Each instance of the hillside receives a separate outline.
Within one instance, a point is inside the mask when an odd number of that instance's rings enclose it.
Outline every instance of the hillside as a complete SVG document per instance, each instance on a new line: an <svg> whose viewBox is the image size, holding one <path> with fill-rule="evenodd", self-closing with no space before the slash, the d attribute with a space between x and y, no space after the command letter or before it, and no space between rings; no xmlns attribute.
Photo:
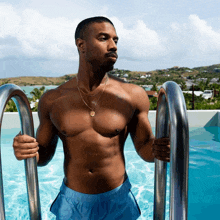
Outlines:
<svg viewBox="0 0 220 220"><path fill-rule="evenodd" d="M185 78L190 77L195 79L198 78L220 78L220 64L215 65L198 67L193 68L183 67L175 67L164 69L149 71L137 71L121 70L115 69L109 73L115 74L123 78L126 73L129 80L129 82L140 84L146 83L147 84L157 83L161 83L168 80L183 81ZM72 78L75 74L69 74L59 77L35 77L31 76L21 77L16 77L0 79L0 85L4 84L9 83L15 84L20 86L37 85L59 85ZM147 79L143 79L140 77L144 75L148 75L151 76Z"/></svg>
<svg viewBox="0 0 220 220"><path fill-rule="evenodd" d="M59 85L63 83L71 78L77 74L70 74L68 75L67 75L59 77L36 77L32 76L20 77L15 77L0 79L0 85L8 83L13 84L15 84L19 86L24 86L41 85Z"/></svg>

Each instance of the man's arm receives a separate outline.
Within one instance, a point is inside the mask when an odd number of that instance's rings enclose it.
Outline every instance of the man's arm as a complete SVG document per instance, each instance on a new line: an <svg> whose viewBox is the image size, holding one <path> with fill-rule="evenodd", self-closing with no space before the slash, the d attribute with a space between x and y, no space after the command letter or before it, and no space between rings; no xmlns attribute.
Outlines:
<svg viewBox="0 0 220 220"><path fill-rule="evenodd" d="M39 103L38 108L38 114L40 123L37 131L36 138L39 148L38 153L39 151L38 158L38 165L41 166L48 164L54 155L56 148L58 140L57 130L53 124L50 118L50 113L52 106L51 98L49 93L45 93L42 97Z"/></svg>
<svg viewBox="0 0 220 220"><path fill-rule="evenodd" d="M36 139L27 135L17 135L14 139L13 145L15 157L19 160L21 160L29 158L34 157L36 156L38 163L39 167L47 164L52 158L55 152L56 147L58 139L58 136L56 132L56 129L50 120L49 111L51 108L51 99L49 99L50 92L45 93L40 100L38 107L38 112L40 123L39 127L37 131Z"/></svg>
<svg viewBox="0 0 220 220"><path fill-rule="evenodd" d="M149 109L150 104L149 99L145 91L141 87L135 86L134 86L132 90L132 101L134 104L136 110L132 119L128 126L128 129L130 133L135 147L137 152L141 157L144 160L148 162L154 162L154 158L156 158L165 161L169 161L170 156L170 147L169 138L162 138L155 140L155 138L152 132L152 129L148 119L148 115Z"/></svg>

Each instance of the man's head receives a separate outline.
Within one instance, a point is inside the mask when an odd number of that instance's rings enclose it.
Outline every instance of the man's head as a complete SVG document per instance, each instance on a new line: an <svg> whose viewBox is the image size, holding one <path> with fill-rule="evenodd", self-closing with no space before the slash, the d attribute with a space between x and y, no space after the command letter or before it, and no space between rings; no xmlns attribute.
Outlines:
<svg viewBox="0 0 220 220"><path fill-rule="evenodd" d="M84 39L85 39L86 35L86 31L89 25L91 25L93 23L100 23L105 22L109 23L114 27L113 23L107 18L106 17L98 16L99 17L94 17L88 18L80 22L77 27L75 33L75 40L79 39L77 38Z"/></svg>
<svg viewBox="0 0 220 220"><path fill-rule="evenodd" d="M113 66L117 59L117 47L118 37L114 26L112 22L108 19L104 17L95 17L89 18L84 20L80 22L76 29L75 37L76 45L78 49L80 57L80 64L92 66L93 69L101 69L106 72L113 69Z"/></svg>

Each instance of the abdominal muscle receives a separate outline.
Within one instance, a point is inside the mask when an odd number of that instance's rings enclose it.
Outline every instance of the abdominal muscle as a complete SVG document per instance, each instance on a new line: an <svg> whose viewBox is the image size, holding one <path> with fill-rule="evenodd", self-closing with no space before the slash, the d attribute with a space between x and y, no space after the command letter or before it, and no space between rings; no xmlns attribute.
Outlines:
<svg viewBox="0 0 220 220"><path fill-rule="evenodd" d="M125 170L125 162L123 152L123 147L124 143L119 143L120 134L112 138L100 137L98 139L96 135L91 136L94 137L88 141L88 136L84 138L78 134L77 137L66 138L64 145L64 155L65 153L64 168L65 177L64 181L67 187L79 192L89 194L94 194L103 193L111 190L119 186L124 182L127 177Z"/></svg>

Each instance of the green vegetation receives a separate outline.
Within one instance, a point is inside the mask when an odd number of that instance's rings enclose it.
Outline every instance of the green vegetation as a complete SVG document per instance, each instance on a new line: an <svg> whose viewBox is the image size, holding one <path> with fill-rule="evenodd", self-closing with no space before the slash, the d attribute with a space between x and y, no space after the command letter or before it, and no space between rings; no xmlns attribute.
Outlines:
<svg viewBox="0 0 220 220"><path fill-rule="evenodd" d="M38 110L38 102L45 91L45 87L43 85L42 87L38 89L39 88L34 88L30 93L32 96L32 98L28 98L30 104L30 102L35 102L35 106L32 108L30 109L34 112ZM13 100L9 100L7 104L6 103L5 112L17 112L16 104L15 104Z"/></svg>
<svg viewBox="0 0 220 220"><path fill-rule="evenodd" d="M194 90L197 91L211 90L215 91L215 97L210 100L206 100L201 97L194 97L194 109L220 109L220 95L219 97L220 89L219 81L220 77L220 64L208 66L192 68L184 67L174 67L166 69L156 70L147 72L139 71L134 71L114 69L108 73L123 79L129 83L132 83L140 86L145 85L153 85L153 91L157 91L157 86L161 85L167 81L173 81L180 85L183 90L191 90L193 88L187 89L186 82L187 79L194 83ZM75 74L70 74L60 77L19 77L3 79L0 79L0 86L9 83L13 83L20 86L39 85L60 85L71 79ZM45 91L45 87L44 86L39 89L35 89L30 93L34 96L28 101L36 102L36 106L31 111L37 111L38 102L35 100L39 100L41 96ZM188 94L184 94L186 101L187 109L192 109L192 95ZM150 110L155 110L157 107L157 98L153 97L149 97L151 103ZM17 111L14 102L10 101L6 107L6 111ZM213 78L217 78L214 83L209 83Z"/></svg>
<svg viewBox="0 0 220 220"><path fill-rule="evenodd" d="M200 110L216 109L220 109L220 98L219 96L212 99L205 100L205 99L200 96L194 96L194 110ZM193 107L192 101L193 99L191 94L188 94L184 93L184 96L186 104L188 110L192 110L192 105Z"/></svg>
<svg viewBox="0 0 220 220"><path fill-rule="evenodd" d="M157 98L155 97L151 97L149 98L150 102L150 109L148 110L156 110L157 108Z"/></svg>
<svg viewBox="0 0 220 220"><path fill-rule="evenodd" d="M7 104L6 103L5 112L17 112L16 104L15 104L13 100L9 100Z"/></svg>

